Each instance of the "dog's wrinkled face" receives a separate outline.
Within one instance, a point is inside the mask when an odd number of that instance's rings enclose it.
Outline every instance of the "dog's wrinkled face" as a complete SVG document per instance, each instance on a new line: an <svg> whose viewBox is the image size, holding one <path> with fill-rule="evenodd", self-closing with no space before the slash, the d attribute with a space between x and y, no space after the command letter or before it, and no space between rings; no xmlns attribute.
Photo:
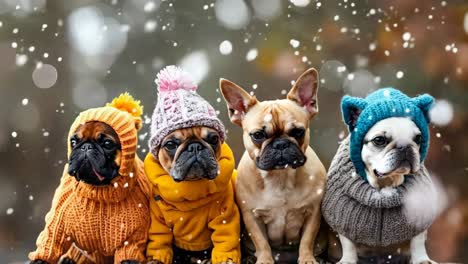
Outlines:
<svg viewBox="0 0 468 264"><path fill-rule="evenodd" d="M362 159L366 166L366 171L370 184L376 188L381 188L387 186L397 186L403 183L404 175L414 173L418 171L420 167L420 156L419 151L421 140L421 132L414 122L407 118L399 117L397 118L388 118L380 121L373 126L366 134L361 154Z"/></svg>
<svg viewBox="0 0 468 264"><path fill-rule="evenodd" d="M211 180L216 178L219 173L218 159L220 155L221 142L218 132L212 128L204 127L194 127L176 130L164 138L158 153L158 159L163 168L169 173L174 180L178 182L183 181L191 181L205 179Z"/></svg>
<svg viewBox="0 0 468 264"><path fill-rule="evenodd" d="M121 157L121 146L117 133L108 125L98 121L91 121L79 126L74 134L70 139L70 145L72 149L68 163L69 164L68 173L80 181L97 186L108 185L118 174Z"/></svg>
<svg viewBox="0 0 468 264"><path fill-rule="evenodd" d="M286 99L280 100L259 102L256 98L251 96L239 86L229 81L222 79L220 83L220 87L229 109L231 121L241 126L244 131L243 137L245 147L251 158L255 161L258 168L266 171L291 167L295 169L303 165L306 161L305 152L309 143L309 121L318 111L317 95L318 85L318 74L316 70L310 69L301 75L289 92Z"/></svg>

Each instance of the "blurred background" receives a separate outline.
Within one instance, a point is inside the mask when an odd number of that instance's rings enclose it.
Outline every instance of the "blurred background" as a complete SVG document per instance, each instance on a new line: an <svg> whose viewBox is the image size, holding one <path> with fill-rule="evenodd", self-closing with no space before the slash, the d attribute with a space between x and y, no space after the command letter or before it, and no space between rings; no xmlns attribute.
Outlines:
<svg viewBox="0 0 468 264"><path fill-rule="evenodd" d="M142 101L145 108L145 126L140 135L139 153L141 158L147 153L148 127L156 98L155 75L163 66L176 63L192 74L199 85L199 92L215 106L228 129L228 141L239 159L242 152L241 129L229 123L225 105L217 89L220 76L234 81L261 99L283 98L301 72L310 66L318 69L321 77L319 96L320 113L311 124L311 143L325 165L329 165L339 142L347 133L341 120L339 101L344 94L363 96L379 87L394 86L413 96L428 92L438 100L431 112L431 146L425 165L443 185L448 197L447 207L430 229L428 247L430 256L437 261L460 262L468 260L468 5L465 1L397 0L380 1L333 0L194 0L190 1L130 0L0 0L0 263L21 263L35 246L35 239L44 225L44 217L49 208L66 160L66 136L70 125L79 112L87 108L101 106L126 90Z"/></svg>

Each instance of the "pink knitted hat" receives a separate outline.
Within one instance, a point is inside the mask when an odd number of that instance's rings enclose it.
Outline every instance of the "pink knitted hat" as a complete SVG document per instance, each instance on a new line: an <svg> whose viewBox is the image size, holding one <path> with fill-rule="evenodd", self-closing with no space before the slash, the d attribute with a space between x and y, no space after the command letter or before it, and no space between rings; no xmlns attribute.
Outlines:
<svg viewBox="0 0 468 264"><path fill-rule="evenodd" d="M149 146L152 153L156 158L158 151L163 139L169 134L176 130L189 127L202 126L210 127L218 131L221 141L225 140L225 129L223 124L217 117L215 110L209 103L196 92L197 88L188 74L177 66L172 65L166 67L159 72L155 81L158 87L158 98L156 106L152 116L151 131Z"/></svg>

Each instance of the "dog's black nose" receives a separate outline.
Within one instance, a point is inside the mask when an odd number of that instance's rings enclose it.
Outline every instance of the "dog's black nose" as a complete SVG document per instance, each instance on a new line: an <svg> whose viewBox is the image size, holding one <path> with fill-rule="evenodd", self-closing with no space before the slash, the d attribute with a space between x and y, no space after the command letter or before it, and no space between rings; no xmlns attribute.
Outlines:
<svg viewBox="0 0 468 264"><path fill-rule="evenodd" d="M85 152L86 152L93 149L93 145L90 143L85 143L81 146L81 150Z"/></svg>
<svg viewBox="0 0 468 264"><path fill-rule="evenodd" d="M277 140L273 141L272 145L274 149L283 150L289 147L291 143L289 140L285 139L275 139Z"/></svg>
<svg viewBox="0 0 468 264"><path fill-rule="evenodd" d="M190 152L195 152L200 151L205 148L204 147L201 143L197 142L193 142L192 144L191 142L187 148L187 151Z"/></svg>

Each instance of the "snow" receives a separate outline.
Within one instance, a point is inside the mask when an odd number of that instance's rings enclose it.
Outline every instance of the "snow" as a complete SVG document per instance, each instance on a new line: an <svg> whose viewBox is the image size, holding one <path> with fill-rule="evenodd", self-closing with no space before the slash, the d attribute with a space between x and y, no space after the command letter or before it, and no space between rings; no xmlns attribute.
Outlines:
<svg viewBox="0 0 468 264"><path fill-rule="evenodd" d="M402 35L402 39L405 41L409 41L411 38L411 33L410 32L406 32Z"/></svg>
<svg viewBox="0 0 468 264"><path fill-rule="evenodd" d="M15 42L12 42L11 45L12 48L17 48L18 46L19 45Z"/></svg>
<svg viewBox="0 0 468 264"><path fill-rule="evenodd" d="M6 210L6 214L8 215L12 215L14 213L14 209L13 208L9 208Z"/></svg>
<svg viewBox="0 0 468 264"><path fill-rule="evenodd" d="M231 54L233 47L232 48L232 44L229 40L225 40L220 43L219 48L220 53L224 55L228 55Z"/></svg>
<svg viewBox="0 0 468 264"><path fill-rule="evenodd" d="M377 44L373 42L374 43L370 43L369 45L369 49L370 51L374 51L376 48Z"/></svg>
<svg viewBox="0 0 468 264"><path fill-rule="evenodd" d="M304 7L310 4L310 0L290 0L291 3L298 7Z"/></svg>
<svg viewBox="0 0 468 264"><path fill-rule="evenodd" d="M210 70L210 66L208 56L205 51L200 50L196 50L186 55L179 61L178 65L186 71L190 73L195 84L199 84L206 76Z"/></svg>
<svg viewBox="0 0 468 264"><path fill-rule="evenodd" d="M439 99L441 100L436 100L436 101L433 106L429 111L429 115L431 122L438 126L445 126L449 124L452 120L454 116L454 110L452 104L448 101L444 99Z"/></svg>
<svg viewBox="0 0 468 264"><path fill-rule="evenodd" d="M334 21L338 21L340 18L340 16L339 15L335 15L333 19Z"/></svg>
<svg viewBox="0 0 468 264"><path fill-rule="evenodd" d="M290 45L294 48L298 48L300 44L300 41L299 41L295 39L291 39L289 43L290 43Z"/></svg>
<svg viewBox="0 0 468 264"><path fill-rule="evenodd" d="M28 105L29 101L29 99L27 98L23 98L21 102L22 105L24 106Z"/></svg>
<svg viewBox="0 0 468 264"><path fill-rule="evenodd" d="M154 20L150 20L146 21L146 22L144 26L144 32L148 33L150 32L154 32L157 26L157 22Z"/></svg>
<svg viewBox="0 0 468 264"><path fill-rule="evenodd" d="M52 87L56 82L58 77L58 75L57 71L55 67L49 64L39 64L34 70L32 74L32 78L35 85L40 88L45 89Z"/></svg>
<svg viewBox="0 0 468 264"><path fill-rule="evenodd" d="M450 43L452 44L447 44L445 47L445 51L449 52L456 53L458 52L458 48L455 45L455 43Z"/></svg>
<svg viewBox="0 0 468 264"><path fill-rule="evenodd" d="M251 49L247 52L246 56L246 60L248 61L252 61L256 59L258 55L258 50L254 48L252 49Z"/></svg>
<svg viewBox="0 0 468 264"><path fill-rule="evenodd" d="M252 0L251 2L253 9L255 13L255 17L260 19L264 21L269 21L275 18L281 14L282 10L282 5L281 0Z"/></svg>
<svg viewBox="0 0 468 264"><path fill-rule="evenodd" d="M144 12L148 13L151 12L155 11L157 7L156 3L152 1L148 1L147 4L146 2L143 8Z"/></svg>
<svg viewBox="0 0 468 264"><path fill-rule="evenodd" d="M126 47L127 41L127 31L121 29L122 25L115 18L104 16L102 12L96 7L88 6L75 9L68 18L68 30L70 34L70 42L73 48L82 54L88 56L94 56L102 54L106 54L113 55L118 54Z"/></svg>
<svg viewBox="0 0 468 264"><path fill-rule="evenodd" d="M22 66L26 64L28 60L28 56L24 54L16 54L16 61L15 59L16 64L18 67Z"/></svg>
<svg viewBox="0 0 468 264"><path fill-rule="evenodd" d="M448 203L448 197L443 187L436 177L431 177L433 182L431 186L419 183L411 186L411 188L403 198L403 208L405 215L409 222L415 225L426 224L427 219L431 219L447 207Z"/></svg>
<svg viewBox="0 0 468 264"><path fill-rule="evenodd" d="M241 29L247 25L250 21L250 12L246 4L243 0L217 0L215 7L215 15L218 21L225 27L229 29L237 30Z"/></svg>
<svg viewBox="0 0 468 264"><path fill-rule="evenodd" d="M396 77L399 79L403 78L404 74L404 72L403 71L399 71L396 73Z"/></svg>
<svg viewBox="0 0 468 264"><path fill-rule="evenodd" d="M15 138L19 135L18 134L16 131L13 131L11 134L12 137Z"/></svg>
<svg viewBox="0 0 468 264"><path fill-rule="evenodd" d="M468 12L466 12L464 16L463 27L466 34L468 34Z"/></svg>

